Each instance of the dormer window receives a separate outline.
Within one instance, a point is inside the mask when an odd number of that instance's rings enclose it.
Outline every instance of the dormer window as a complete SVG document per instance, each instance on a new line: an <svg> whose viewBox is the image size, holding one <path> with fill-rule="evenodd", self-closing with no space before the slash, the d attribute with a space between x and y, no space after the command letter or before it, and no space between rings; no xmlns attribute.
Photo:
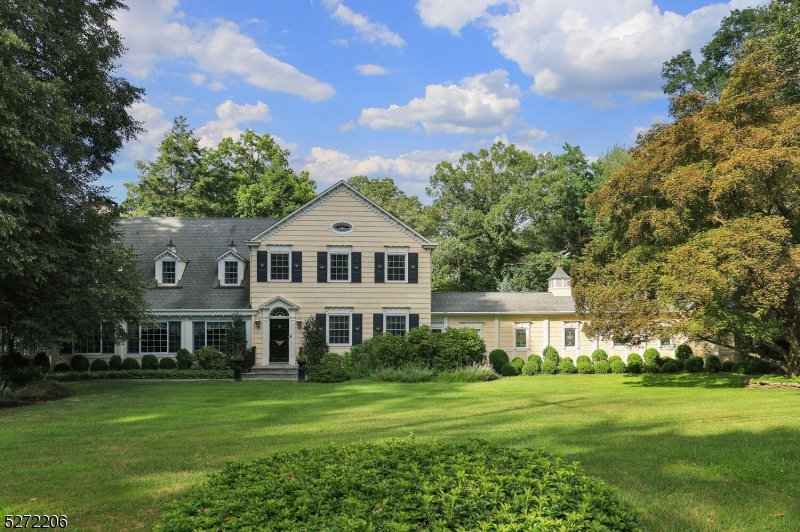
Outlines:
<svg viewBox="0 0 800 532"><path fill-rule="evenodd" d="M240 286L244 277L244 271L245 259L237 253L235 244L232 240L228 246L228 251L217 257L218 265L218 281L220 286Z"/></svg>
<svg viewBox="0 0 800 532"><path fill-rule="evenodd" d="M171 285L176 284L176 265L175 261L162 261L161 264L162 269L161 274L162 279L161 284L167 285Z"/></svg>
<svg viewBox="0 0 800 532"><path fill-rule="evenodd" d="M238 284L238 269L239 263L235 261L225 261L224 283L229 285Z"/></svg>
<svg viewBox="0 0 800 532"><path fill-rule="evenodd" d="M175 288L179 285L188 262L178 254L176 246L171 239L165 250L154 258L155 266L155 280L159 286L171 287Z"/></svg>

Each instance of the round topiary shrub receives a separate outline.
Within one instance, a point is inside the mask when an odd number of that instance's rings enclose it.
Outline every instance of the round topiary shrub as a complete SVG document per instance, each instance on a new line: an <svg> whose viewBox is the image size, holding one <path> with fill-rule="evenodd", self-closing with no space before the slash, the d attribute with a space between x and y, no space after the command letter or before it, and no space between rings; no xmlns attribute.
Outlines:
<svg viewBox="0 0 800 532"><path fill-rule="evenodd" d="M525 361L520 357L516 357L509 363L512 365L516 368L521 375L522 368L524 367Z"/></svg>
<svg viewBox="0 0 800 532"><path fill-rule="evenodd" d="M564 523L569 516L580 516L580 524L568 529L629 531L642 531L640 515L625 503L619 494L598 479L586 476L580 465L551 455L542 450L510 448L479 440L422 443L411 439L376 443L370 442L277 452L255 461L230 463L200 487L189 491L169 506L156 525L155 530L504 530L513 522L516 530L554 530L562 525L544 526L539 523ZM521 494L533 493L547 504L537 504ZM465 488L460 488L455 479L463 478Z"/></svg>
<svg viewBox="0 0 800 532"><path fill-rule="evenodd" d="M501 370L504 364L508 363L510 360L507 352L501 349L495 349L489 353L489 361L490 365L494 368L497 373L501 373Z"/></svg>
<svg viewBox="0 0 800 532"><path fill-rule="evenodd" d="M722 362L720 371L724 372L729 373L732 371L734 364L731 360L727 360L723 362Z"/></svg>
<svg viewBox="0 0 800 532"><path fill-rule="evenodd" d="M583 361L587 362L591 364L592 362L591 358L589 356L585 355L582 355L578 356L575 362L576 366L582 362Z"/></svg>
<svg viewBox="0 0 800 532"><path fill-rule="evenodd" d="M194 354L187 349L182 348L178 350L176 356L176 360L178 369L191 369L193 363L195 359Z"/></svg>
<svg viewBox="0 0 800 532"><path fill-rule="evenodd" d="M134 358L125 358L122 363L122 370L139 370L140 366L139 362Z"/></svg>
<svg viewBox="0 0 800 532"><path fill-rule="evenodd" d="M559 365L559 373L574 374L578 372L572 359L568 357L562 359Z"/></svg>
<svg viewBox="0 0 800 532"><path fill-rule="evenodd" d="M502 367L500 373L503 376L509 377L516 376L520 375L520 371L514 365L507 361Z"/></svg>
<svg viewBox="0 0 800 532"><path fill-rule="evenodd" d="M684 371L685 364L684 360L674 359L669 360L674 363L676 366L678 370L678 372L680 372Z"/></svg>
<svg viewBox="0 0 800 532"><path fill-rule="evenodd" d="M546 374L553 374L557 373L558 369L556 362L549 360L544 360L541 365L541 373Z"/></svg>
<svg viewBox="0 0 800 532"><path fill-rule="evenodd" d="M531 354L522 369L522 373L525 375L532 375L540 373L541 369L542 359L537 355Z"/></svg>
<svg viewBox="0 0 800 532"><path fill-rule="evenodd" d="M649 348L644 351L643 356L645 365L660 365L661 361L661 357L660 353L657 349L653 348Z"/></svg>
<svg viewBox="0 0 800 532"><path fill-rule="evenodd" d="M627 364L629 365L632 363L638 363L643 366L643 361L640 355L636 353L630 353L627 358Z"/></svg>
<svg viewBox="0 0 800 532"><path fill-rule="evenodd" d="M688 344L682 344L677 346L675 350L675 355L677 359L684 362L694 354L691 348Z"/></svg>
<svg viewBox="0 0 800 532"><path fill-rule="evenodd" d="M627 358L627 365L628 373L636 374L641 373L642 369L644 365L641 356L636 353L630 353Z"/></svg>
<svg viewBox="0 0 800 532"><path fill-rule="evenodd" d="M118 355L114 355L110 357L108 364L110 370L119 370L123 369L122 358Z"/></svg>
<svg viewBox="0 0 800 532"><path fill-rule="evenodd" d="M162 358L159 362L159 369L175 369L177 368L177 364L175 360L175 359L167 357L168 358Z"/></svg>
<svg viewBox="0 0 800 532"><path fill-rule="evenodd" d="M91 364L90 371L108 371L109 367L108 363L102 359L95 359Z"/></svg>
<svg viewBox="0 0 800 532"><path fill-rule="evenodd" d="M151 370L158 369L159 362L157 357L153 354L147 354L142 356L141 363L141 369L147 370Z"/></svg>
<svg viewBox="0 0 800 532"><path fill-rule="evenodd" d="M642 370L645 373L653 374L660 373L660 367L656 364L645 364Z"/></svg>
<svg viewBox="0 0 800 532"><path fill-rule="evenodd" d="M610 372L611 368L609 362L605 360L599 360L594 364L595 373L600 374L605 374Z"/></svg>
<svg viewBox="0 0 800 532"><path fill-rule="evenodd" d="M545 360L549 360L557 364L559 363L560 359L559 354L555 348L551 346L546 346L543 350L542 354Z"/></svg>
<svg viewBox="0 0 800 532"><path fill-rule="evenodd" d="M87 358L84 355L78 354L72 357L70 361L70 367L72 371L78 371L85 372L89 370L90 364Z"/></svg>
<svg viewBox="0 0 800 532"><path fill-rule="evenodd" d="M677 373L679 370L677 364L672 360L667 360L661 367L661 372L666 373Z"/></svg>
<svg viewBox="0 0 800 532"><path fill-rule="evenodd" d="M718 356L714 355L710 355L705 358L704 366L707 371L711 373L715 373L719 372L722 368L722 364Z"/></svg>
<svg viewBox="0 0 800 532"><path fill-rule="evenodd" d="M68 372L70 369L69 365L65 363L59 363L54 366L53 371L56 372Z"/></svg>
<svg viewBox="0 0 800 532"><path fill-rule="evenodd" d="M581 360L577 362L576 367L578 373L583 374L591 374L595 373L595 369L590 360L586 356L587 360Z"/></svg>
<svg viewBox="0 0 800 532"><path fill-rule="evenodd" d="M36 367L45 372L50 370L50 357L44 352L40 352L35 355L33 362L34 367Z"/></svg>
<svg viewBox="0 0 800 532"><path fill-rule="evenodd" d="M593 362L604 361L608 361L608 355L606 351L602 349L597 349L592 352L591 357L591 358Z"/></svg>
<svg viewBox="0 0 800 532"><path fill-rule="evenodd" d="M626 365L622 361L621 359L611 361L610 366L611 372L617 374L626 373L627 371Z"/></svg>
<svg viewBox="0 0 800 532"><path fill-rule="evenodd" d="M622 358L618 355L612 355L608 360L609 364L613 363L614 361L618 361L622 362Z"/></svg>
<svg viewBox="0 0 800 532"><path fill-rule="evenodd" d="M702 371L704 365L703 358L696 356L690 356L685 362L685 371L692 373L696 373Z"/></svg>

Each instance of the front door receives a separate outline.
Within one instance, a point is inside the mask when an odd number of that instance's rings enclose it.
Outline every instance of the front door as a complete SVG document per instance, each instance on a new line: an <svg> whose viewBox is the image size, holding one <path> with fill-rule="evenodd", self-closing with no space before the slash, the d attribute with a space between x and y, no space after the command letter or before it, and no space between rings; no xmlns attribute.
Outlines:
<svg viewBox="0 0 800 532"><path fill-rule="evenodd" d="M270 342L269 363L289 363L289 319L270 318Z"/></svg>

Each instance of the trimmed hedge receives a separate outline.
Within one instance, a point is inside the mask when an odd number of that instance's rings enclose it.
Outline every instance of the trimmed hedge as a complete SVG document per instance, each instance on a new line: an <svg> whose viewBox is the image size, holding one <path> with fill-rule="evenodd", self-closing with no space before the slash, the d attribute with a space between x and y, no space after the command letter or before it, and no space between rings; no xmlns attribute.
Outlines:
<svg viewBox="0 0 800 532"><path fill-rule="evenodd" d="M576 365L578 373L583 374L595 374L595 369L590 360L586 357L587 360L580 360Z"/></svg>
<svg viewBox="0 0 800 532"><path fill-rule="evenodd" d="M307 374L307 381L311 382L326 383L337 383L347 381L353 378L352 372L346 368L333 365L324 365L321 364L309 367Z"/></svg>
<svg viewBox="0 0 800 532"><path fill-rule="evenodd" d="M70 368L68 364L64 363L59 363L54 366L53 371L56 372L66 372L70 371Z"/></svg>
<svg viewBox="0 0 800 532"><path fill-rule="evenodd" d="M718 356L714 355L710 355L705 358L704 366L706 370L711 373L715 373L719 372L722 368L722 364Z"/></svg>
<svg viewBox="0 0 800 532"><path fill-rule="evenodd" d="M137 369L135 370L116 370L89 372L53 372L46 375L46 379L58 381L93 380L104 379L226 379L233 378L233 370L145 370Z"/></svg>
<svg viewBox="0 0 800 532"><path fill-rule="evenodd" d="M169 370L173 369L177 369L177 364L175 359L169 358L162 358L159 362L158 366L160 370L161 369Z"/></svg>
<svg viewBox="0 0 800 532"><path fill-rule="evenodd" d="M122 370L141 370L139 363L136 359L132 358L124 358L122 365Z"/></svg>
<svg viewBox="0 0 800 532"><path fill-rule="evenodd" d="M592 365L592 361L590 357L586 355L579 355L576 360L575 362L576 366L580 364L582 362L586 362Z"/></svg>
<svg viewBox="0 0 800 532"><path fill-rule="evenodd" d="M195 359L195 357L193 353L187 349L183 348L178 350L176 356L176 360L178 369L191 369L193 363Z"/></svg>
<svg viewBox="0 0 800 532"><path fill-rule="evenodd" d="M704 362L702 358L698 356L690 356L685 362L685 371L692 373L696 373L702 371L704 364Z"/></svg>
<svg viewBox="0 0 800 532"><path fill-rule="evenodd" d="M664 373L677 373L679 370L678 366L675 361L670 359L665 362L661 367L661 371Z"/></svg>
<svg viewBox="0 0 800 532"><path fill-rule="evenodd" d="M605 360L598 360L594 366L595 372L599 374L605 374L611 372L610 364Z"/></svg>
<svg viewBox="0 0 800 532"><path fill-rule="evenodd" d="M90 368L90 364L87 358L84 355L78 354L72 357L70 361L70 367L72 371L87 372Z"/></svg>
<svg viewBox="0 0 800 532"><path fill-rule="evenodd" d="M38 368L43 371L50 371L50 357L44 352L40 352L35 355L33 362L33 366Z"/></svg>
<svg viewBox="0 0 800 532"><path fill-rule="evenodd" d="M541 373L546 374L554 374L558 372L558 366L554 361L550 360L544 360L541 365Z"/></svg>
<svg viewBox="0 0 800 532"><path fill-rule="evenodd" d="M114 370L119 370L123 369L122 358L118 355L114 355L110 357L108 364L109 368L107 369Z"/></svg>
<svg viewBox="0 0 800 532"><path fill-rule="evenodd" d="M146 370L151 370L158 369L159 364L158 357L153 354L146 354L142 356L141 363L141 369Z"/></svg>
<svg viewBox="0 0 800 532"><path fill-rule="evenodd" d="M627 371L626 365L620 359L612 362L610 364L611 371L616 374L626 373Z"/></svg>
<svg viewBox="0 0 800 532"><path fill-rule="evenodd" d="M102 359L95 359L91 364L90 371L108 371L109 367L108 363Z"/></svg>
<svg viewBox="0 0 800 532"><path fill-rule="evenodd" d="M687 344L682 344L677 346L675 350L675 355L677 359L686 362L693 354L691 347Z"/></svg>
<svg viewBox="0 0 800 532"><path fill-rule="evenodd" d="M560 359L559 353L555 348L551 346L546 346L543 350L542 354L545 360L549 360L557 364L559 363Z"/></svg>
<svg viewBox="0 0 800 532"><path fill-rule="evenodd" d="M501 349L495 349L489 353L488 359L490 364L496 372L500 373L502 368L504 364L508 363L510 360L507 352Z"/></svg>
<svg viewBox="0 0 800 532"><path fill-rule="evenodd" d="M594 362L603 361L607 361L608 359L608 355L606 351L602 349L597 349L592 352L591 357Z"/></svg>
<svg viewBox="0 0 800 532"><path fill-rule="evenodd" d="M509 363L513 366L518 370L518 374L521 374L523 368L525 364L525 360L520 357L516 357Z"/></svg>
<svg viewBox="0 0 800 532"><path fill-rule="evenodd" d="M645 365L660 365L661 357L660 353L657 349L653 348L648 348L644 350L643 356Z"/></svg>
<svg viewBox="0 0 800 532"><path fill-rule="evenodd" d="M580 466L539 450L509 448L478 440L453 443L436 442L422 443L411 439L374 443L360 442L346 445L278 452L256 461L231 463L198 488L191 489L161 515L153 531L215 530L222 531L251 530L275 531L294 530L382 530L391 531L432 530L606 530L630 532L642 530L640 512L627 505L616 491L600 480L586 475Z"/></svg>
<svg viewBox="0 0 800 532"><path fill-rule="evenodd" d="M721 371L729 373L731 372L734 366L734 362L730 360L726 360L725 362L722 362L721 367Z"/></svg>
<svg viewBox="0 0 800 532"><path fill-rule="evenodd" d="M575 366L573 361L570 357L566 357L559 363L559 373L573 374L578 372L578 370Z"/></svg>
<svg viewBox="0 0 800 532"><path fill-rule="evenodd" d="M644 373L655 374L659 373L661 372L661 368L656 364L645 364L643 368Z"/></svg>
<svg viewBox="0 0 800 532"><path fill-rule="evenodd" d="M617 355L613 355L608 359L608 363L611 365L612 363L616 361L623 362L621 357Z"/></svg>
<svg viewBox="0 0 800 532"><path fill-rule="evenodd" d="M533 375L541 372L541 368L542 360L540 356L533 354L531 354L522 369L522 373L525 375Z"/></svg>
<svg viewBox="0 0 800 532"><path fill-rule="evenodd" d="M641 356L636 353L630 353L627 358L627 369L629 373L636 374L641 373L644 365Z"/></svg>
<svg viewBox="0 0 800 532"><path fill-rule="evenodd" d="M507 377L511 377L520 375L520 370L515 366L509 362L503 365L500 372L501 375Z"/></svg>

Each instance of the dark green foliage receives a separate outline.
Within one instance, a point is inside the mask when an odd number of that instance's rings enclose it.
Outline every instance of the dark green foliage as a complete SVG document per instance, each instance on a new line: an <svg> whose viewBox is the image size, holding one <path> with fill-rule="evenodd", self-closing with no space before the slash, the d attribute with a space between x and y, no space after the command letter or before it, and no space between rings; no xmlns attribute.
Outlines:
<svg viewBox="0 0 800 532"><path fill-rule="evenodd" d="M206 369L219 369L223 361L222 353L217 349L210 346L205 346L195 351L194 355L201 368Z"/></svg>
<svg viewBox="0 0 800 532"><path fill-rule="evenodd" d="M734 366L734 362L730 360L725 360L727 361L722 362L721 366L720 371L724 372L729 373L731 372Z"/></svg>
<svg viewBox="0 0 800 532"><path fill-rule="evenodd" d="M91 372L54 372L47 375L47 380L65 381L111 379L227 379L231 379L233 375L233 370L203 370L199 369L193 370L168 369L150 370L142 370L137 367L132 369ZM127 358L124 360L136 360Z"/></svg>
<svg viewBox="0 0 800 532"><path fill-rule="evenodd" d="M747 372L750 374L757 374L770 373L775 370L774 366L765 360L752 357L748 357L747 364L748 364L748 368Z"/></svg>
<svg viewBox="0 0 800 532"><path fill-rule="evenodd" d="M688 344L682 344L677 346L675 350L675 355L677 359L684 362L694 354L691 348Z"/></svg>
<svg viewBox="0 0 800 532"><path fill-rule="evenodd" d="M554 374L558 372L558 367L557 363L551 360L545 360L541 363L541 374Z"/></svg>
<svg viewBox="0 0 800 532"><path fill-rule="evenodd" d="M680 370L674 360L667 359L660 368L662 373L676 373Z"/></svg>
<svg viewBox="0 0 800 532"><path fill-rule="evenodd" d="M182 348L177 351L176 358L178 369L191 369L193 363L196 359L195 355L187 349Z"/></svg>
<svg viewBox="0 0 800 532"><path fill-rule="evenodd" d="M307 374L307 381L311 382L326 383L337 383L350 380L353 376L349 369L333 365L326 365L318 364L309 367Z"/></svg>
<svg viewBox="0 0 800 532"><path fill-rule="evenodd" d="M661 361L661 357L660 353L657 349L653 348L649 348L644 351L643 356L645 365L660 365Z"/></svg>
<svg viewBox="0 0 800 532"><path fill-rule="evenodd" d="M510 364L516 368L521 373L523 366L524 368L525 360L520 357L515 357L514 359L510 361Z"/></svg>
<svg viewBox="0 0 800 532"><path fill-rule="evenodd" d="M608 360L609 364L611 364L616 361L622 362L622 361L621 357L617 355L612 355Z"/></svg>
<svg viewBox="0 0 800 532"><path fill-rule="evenodd" d="M587 362L592 365L592 360L589 356L585 355L579 355L575 361L576 365L582 362L583 361Z"/></svg>
<svg viewBox="0 0 800 532"><path fill-rule="evenodd" d="M673 362L676 366L678 370L678 372L680 372L684 371L685 363L685 361L678 359L669 359L669 361Z"/></svg>
<svg viewBox="0 0 800 532"><path fill-rule="evenodd" d="M542 360L540 356L533 354L531 354L522 369L522 373L525 375L533 375L539 373L541 369Z"/></svg>
<svg viewBox="0 0 800 532"><path fill-rule="evenodd" d="M592 352L591 357L591 358L593 362L602 361L608 361L608 355L606 351L602 349L597 349Z"/></svg>
<svg viewBox="0 0 800 532"><path fill-rule="evenodd" d="M78 354L72 357L70 361L70 367L72 371L88 371L90 367L90 364L87 358L84 355Z"/></svg>
<svg viewBox="0 0 800 532"><path fill-rule="evenodd" d="M636 353L630 353L627 358L627 369L629 373L636 374L641 373L644 365L641 356Z"/></svg>
<svg viewBox="0 0 800 532"><path fill-rule="evenodd" d="M53 371L56 372L61 372L61 373L70 371L70 368L68 364L64 363L59 363L54 366Z"/></svg>
<svg viewBox="0 0 800 532"><path fill-rule="evenodd" d="M276 453L257 461L229 464L200 488L189 491L162 515L153 531L182 530L360 530L556 530L556 527L530 526L534 523L578 522L582 525L568 530L611 530L622 532L642 530L638 512L626 505L616 492L599 480L587 476L576 462L570 464L541 450L509 448L478 440L423 443L411 439L374 443L359 442L354 444ZM536 504L530 497L540 497L548 504Z"/></svg>
<svg viewBox="0 0 800 532"><path fill-rule="evenodd" d="M0 372L0 386L7 386L13 389L19 389L39 381L43 380L43 373L40 369L33 366L28 366L24 367L18 367Z"/></svg>
<svg viewBox="0 0 800 532"><path fill-rule="evenodd" d="M627 368L620 358L619 360L615 360L610 363L610 368L612 372L616 374L627 373Z"/></svg>
<svg viewBox="0 0 800 532"><path fill-rule="evenodd" d="M747 362L739 361L741 362L736 362L733 366L731 370L732 373L743 375L748 373L749 365Z"/></svg>
<svg viewBox="0 0 800 532"><path fill-rule="evenodd" d="M344 360L342 356L336 353L327 353L320 359L320 365L326 366L337 367L344 367Z"/></svg>
<svg viewBox="0 0 800 532"><path fill-rule="evenodd" d="M22 368L30 366L30 361L24 357L20 352L12 352L11 353L0 356L0 371L7 371L16 368Z"/></svg>
<svg viewBox="0 0 800 532"><path fill-rule="evenodd" d="M141 370L140 365L138 361L134 358L128 357L123 360L122 365L122 370Z"/></svg>
<svg viewBox="0 0 800 532"><path fill-rule="evenodd" d="M434 334L428 325L424 325L409 330L405 337L408 358L410 362L418 367L430 367L438 349L439 341L439 334Z"/></svg>
<svg viewBox="0 0 800 532"><path fill-rule="evenodd" d="M431 381L435 376L433 370L427 367L422 367L411 364L407 364L400 368L381 368L375 371L372 375L373 379L377 381L392 382L399 382L410 383Z"/></svg>
<svg viewBox="0 0 800 532"><path fill-rule="evenodd" d="M303 322L302 331L303 338L301 347L303 355L306 359L307 363L312 366L318 364L324 354L329 353L329 348L324 329L318 326L315 316L311 316Z"/></svg>
<svg viewBox="0 0 800 532"><path fill-rule="evenodd" d="M476 330L468 328L449 328L446 332L441 335L440 347L433 361L433 369L438 372L449 371L475 364L484 363L486 348L485 343Z"/></svg>
<svg viewBox="0 0 800 532"><path fill-rule="evenodd" d="M638 353L630 353L627 358L627 364L629 365L632 363L638 363L642 365L643 365L643 361L641 357Z"/></svg>
<svg viewBox="0 0 800 532"><path fill-rule="evenodd" d="M144 354L141 359L141 369L146 370L151 370L158 369L159 365L158 357L153 354Z"/></svg>
<svg viewBox="0 0 800 532"><path fill-rule="evenodd" d="M256 348L255 346L250 346L245 352L245 357L242 363L242 368L244 372L250 372L253 366L255 366Z"/></svg>
<svg viewBox="0 0 800 532"><path fill-rule="evenodd" d="M599 374L605 374L610 372L611 368L609 362L605 360L598 360L594 366L595 372Z"/></svg>
<svg viewBox="0 0 800 532"><path fill-rule="evenodd" d="M33 365L43 371L50 371L50 358L45 352L40 352L35 355L33 362Z"/></svg>
<svg viewBox="0 0 800 532"><path fill-rule="evenodd" d="M504 364L508 363L510 360L507 352L501 349L495 349L489 353L489 362L495 370L495 371L499 373Z"/></svg>
<svg viewBox="0 0 800 532"><path fill-rule="evenodd" d="M587 355L586 360L579 360L576 365L578 373L583 374L591 374L595 373L595 367L592 365L591 360L589 360Z"/></svg>
<svg viewBox="0 0 800 532"><path fill-rule="evenodd" d="M559 373L572 374L579 372L573 361L570 357L564 357L559 365Z"/></svg>
<svg viewBox="0 0 800 532"><path fill-rule="evenodd" d="M351 355L355 361L371 369L376 369L384 367L398 368L412 362L409 349L407 344L403 338L390 334L378 334L358 345L354 346L351 350ZM413 361L421 365L431 365L431 360L425 361Z"/></svg>
<svg viewBox="0 0 800 532"><path fill-rule="evenodd" d="M229 367L233 368L233 364L242 367L246 357L247 343L246 326L243 318L240 314L235 314L227 326L222 352Z"/></svg>
<svg viewBox="0 0 800 532"><path fill-rule="evenodd" d="M174 358L167 357L159 360L158 368L162 370L168 370L177 369L177 364Z"/></svg>
<svg viewBox="0 0 800 532"><path fill-rule="evenodd" d="M710 355L705 358L704 366L706 370L710 373L715 373L719 372L722 368L722 364L718 356L714 355Z"/></svg>
<svg viewBox="0 0 800 532"><path fill-rule="evenodd" d="M555 348L551 346L546 346L543 350L542 354L545 360L549 360L557 364L560 360L560 356Z"/></svg>
<svg viewBox="0 0 800 532"><path fill-rule="evenodd" d="M108 365L109 365L109 370L119 370L123 369L122 358L118 355L114 355L110 357Z"/></svg>
<svg viewBox="0 0 800 532"><path fill-rule="evenodd" d="M659 373L661 372L661 368L656 364L645 364L642 370L645 373L654 374Z"/></svg>
<svg viewBox="0 0 800 532"><path fill-rule="evenodd" d="M511 377L512 376L516 376L520 375L520 371L514 365L507 361L502 367L500 373L503 376Z"/></svg>
<svg viewBox="0 0 800 532"><path fill-rule="evenodd" d="M90 371L105 371L109 370L109 366L107 362L103 359L95 359L90 366Z"/></svg>
<svg viewBox="0 0 800 532"><path fill-rule="evenodd" d="M702 371L704 365L703 358L696 356L690 356L685 362L685 371L692 373L696 373Z"/></svg>

